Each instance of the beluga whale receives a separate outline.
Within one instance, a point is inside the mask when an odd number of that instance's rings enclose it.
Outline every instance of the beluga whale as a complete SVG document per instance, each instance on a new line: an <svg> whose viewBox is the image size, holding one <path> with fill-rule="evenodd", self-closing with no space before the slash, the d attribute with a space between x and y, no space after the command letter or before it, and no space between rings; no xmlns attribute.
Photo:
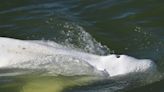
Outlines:
<svg viewBox="0 0 164 92"><path fill-rule="evenodd" d="M4 37L0 37L0 70L5 69L10 69L37 70L43 70L52 74L57 74L69 76L76 75L80 75L95 74L106 75L110 77L129 74L131 73L144 72L150 73L155 70L156 70L156 66L154 62L152 60L146 59L139 59L126 55L122 55L110 54L106 56L101 56L85 52L67 47L54 42L46 42L39 40L22 40L11 38Z"/></svg>

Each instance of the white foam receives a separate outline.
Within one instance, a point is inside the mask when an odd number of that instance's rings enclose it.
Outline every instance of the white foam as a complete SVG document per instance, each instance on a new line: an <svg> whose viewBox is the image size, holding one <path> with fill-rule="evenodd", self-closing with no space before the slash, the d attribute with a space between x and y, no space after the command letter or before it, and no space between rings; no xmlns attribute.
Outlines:
<svg viewBox="0 0 164 92"><path fill-rule="evenodd" d="M151 60L145 59L138 59L128 56L124 55L120 55L118 58L116 55L100 56L87 53L71 49L58 44L54 42L34 41L30 41L20 40L9 38L0 37L0 67L1 69L6 68L13 68L34 69L40 69L44 70L49 73L59 75L57 74L70 76L75 75L107 75L114 76L131 73L136 72L150 72L155 69L155 65Z"/></svg>

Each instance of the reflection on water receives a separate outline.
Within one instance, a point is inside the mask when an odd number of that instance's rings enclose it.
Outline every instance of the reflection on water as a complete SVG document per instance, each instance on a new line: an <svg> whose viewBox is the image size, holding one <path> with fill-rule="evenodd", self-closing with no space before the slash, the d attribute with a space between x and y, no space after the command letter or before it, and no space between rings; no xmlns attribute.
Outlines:
<svg viewBox="0 0 164 92"><path fill-rule="evenodd" d="M23 75L10 77L4 76L6 77L0 77L0 91L5 92L78 92L76 91L81 92L112 92L119 91L123 92L129 90L127 89L132 89L138 87L136 86L146 85L158 80L159 78L159 76L149 76L149 79L147 75L143 76L145 74L133 74L129 75L121 76L105 79L101 78L102 77L88 76L44 76L33 74L25 75ZM140 90L139 88L138 90Z"/></svg>
<svg viewBox="0 0 164 92"><path fill-rule="evenodd" d="M83 79L78 78L80 79L74 78L60 78L62 77L56 78L52 77L48 78L50 77L46 78L48 77L44 78L37 78L27 79L25 84L23 86L20 92L60 92L67 88L70 88L76 85L76 86L80 85L84 85L85 81L86 83L88 79L82 78ZM84 83L81 83L82 82Z"/></svg>
<svg viewBox="0 0 164 92"><path fill-rule="evenodd" d="M94 80L98 78L94 77L81 76L67 77L59 76L57 77L53 76L47 77L49 76L38 76L38 78L35 74L35 76L27 75L26 76L22 76L1 78L0 86L0 90L4 92L61 92L67 89L70 89L75 86L83 86L89 84L91 84L93 81Z"/></svg>

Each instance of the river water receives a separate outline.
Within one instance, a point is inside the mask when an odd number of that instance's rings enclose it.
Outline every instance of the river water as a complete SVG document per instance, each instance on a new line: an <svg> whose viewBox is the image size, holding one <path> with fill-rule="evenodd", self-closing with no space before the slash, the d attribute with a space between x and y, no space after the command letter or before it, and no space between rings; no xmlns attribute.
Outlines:
<svg viewBox="0 0 164 92"><path fill-rule="evenodd" d="M152 81L154 80L149 78L147 83L143 83L143 79L133 78L135 76L131 76L120 78L116 78L107 80L103 80L95 81L97 79L86 76L37 76L40 74L30 74L18 76L5 76L1 75L0 80L0 91L5 92L149 92L163 92L164 90L163 86L164 84L163 76L162 75L164 71L164 56L164 12L164 2L161 0L93 0L11 0L3 0L0 4L0 36L4 37L8 37L21 39L28 40L49 40L54 41L60 44L73 48L77 48L83 51L99 55L106 55L110 53L125 54L138 58L145 58L152 59L156 63L158 71L160 72L160 76L155 77L156 81Z"/></svg>

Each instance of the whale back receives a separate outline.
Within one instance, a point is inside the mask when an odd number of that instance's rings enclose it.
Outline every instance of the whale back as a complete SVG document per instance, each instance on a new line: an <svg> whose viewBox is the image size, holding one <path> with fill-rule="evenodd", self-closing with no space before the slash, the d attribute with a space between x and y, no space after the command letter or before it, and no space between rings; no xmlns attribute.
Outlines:
<svg viewBox="0 0 164 92"><path fill-rule="evenodd" d="M98 70L88 62L94 61L98 56L70 49L56 43L49 43L41 41L30 41L20 40L9 38L2 38L1 36L0 41L0 51L0 69L5 68L14 68L38 70L42 70L47 72L45 73L49 73L53 75L59 75L57 74L69 76L74 75L97 75L104 76L109 75L104 72L105 71L100 71Z"/></svg>

